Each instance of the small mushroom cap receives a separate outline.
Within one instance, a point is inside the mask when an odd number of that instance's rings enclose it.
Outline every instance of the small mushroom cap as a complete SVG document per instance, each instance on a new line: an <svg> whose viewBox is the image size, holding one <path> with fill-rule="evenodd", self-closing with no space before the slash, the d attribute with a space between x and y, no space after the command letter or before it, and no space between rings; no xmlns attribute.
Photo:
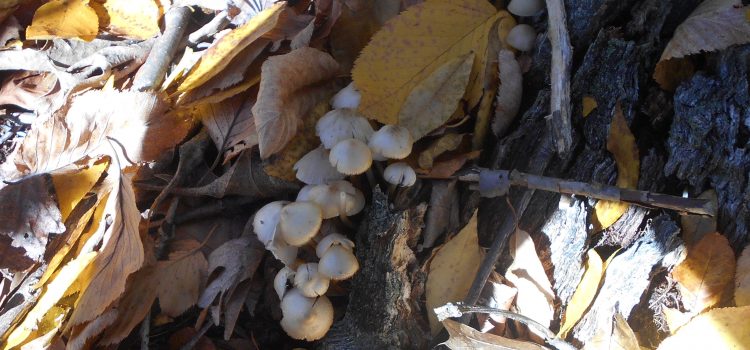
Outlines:
<svg viewBox="0 0 750 350"><path fill-rule="evenodd" d="M311 341L322 338L330 328L333 322L333 308L331 302L327 297L323 296L312 298L304 296L299 289L295 288L286 293L281 303L283 317L280 323L285 332L291 337L297 339Z"/></svg>
<svg viewBox="0 0 750 350"><path fill-rule="evenodd" d="M290 284L289 282L293 279L295 275L295 271L290 268L285 266L277 273L274 279L274 289L279 297L280 301L284 296L287 290L287 288Z"/></svg>
<svg viewBox="0 0 750 350"><path fill-rule="evenodd" d="M351 250L341 245L334 245L329 248L326 251L320 259L318 266L318 272L323 275L335 280L342 280L347 279L354 275L359 268L359 263Z"/></svg>
<svg viewBox="0 0 750 350"><path fill-rule="evenodd" d="M339 142L347 139L354 138L366 143L374 132L372 127L367 119L355 111L357 110L346 108L348 109L335 109L325 114L316 124L316 135L320 137L321 142L326 149L332 148Z"/></svg>
<svg viewBox="0 0 750 350"><path fill-rule="evenodd" d="M338 92L331 100L331 104L333 109L349 108L354 109L358 108L361 98L361 94L355 86L353 81L343 89Z"/></svg>
<svg viewBox="0 0 750 350"><path fill-rule="evenodd" d="M312 202L296 202L285 205L280 212L279 228L281 235L288 244L295 246L300 246L306 244L317 232L320 227L322 220L322 213L320 207L316 204Z"/></svg>
<svg viewBox="0 0 750 350"><path fill-rule="evenodd" d="M354 175L362 173L369 169L372 163L372 158L370 149L366 144L359 140L355 139L349 139L338 142L331 150L329 156L330 164L334 166L338 172L347 175Z"/></svg>
<svg viewBox="0 0 750 350"><path fill-rule="evenodd" d="M283 206L290 202L285 201L275 201L267 204L257 211L253 219L253 229L257 236L260 242L267 246L270 244L274 237L278 225L280 212Z"/></svg>
<svg viewBox="0 0 750 350"><path fill-rule="evenodd" d="M517 16L525 17L534 15L545 7L544 0L511 0L507 7L508 11Z"/></svg>
<svg viewBox="0 0 750 350"><path fill-rule="evenodd" d="M298 247L293 246L288 243L282 238L280 234L277 234L269 245L266 245L266 249L268 249L274 256L277 259L287 266L291 266L295 263L298 251Z"/></svg>
<svg viewBox="0 0 750 350"><path fill-rule="evenodd" d="M534 29L534 28L527 24L519 24L512 28L508 34L506 38L506 42L512 47L518 50L523 51L529 51L533 49L537 34Z"/></svg>
<svg viewBox="0 0 750 350"><path fill-rule="evenodd" d="M347 216L351 216L357 214L364 208L365 202L365 198L362 192L355 188L352 184L347 181L342 180L332 182L327 185L320 185L310 189L306 196L308 200L317 203L322 209L324 219L329 219L339 216L342 211Z"/></svg>
<svg viewBox="0 0 750 350"><path fill-rule="evenodd" d="M393 159L401 159L405 158L411 153L413 142L413 140L408 130L404 127L396 125L385 125L372 135L369 142L369 146L373 153L376 153L385 157Z"/></svg>
<svg viewBox="0 0 750 350"><path fill-rule="evenodd" d="M294 280L294 285L300 290L302 294L308 297L317 297L325 294L328 289L330 281L327 277L323 276L318 273L318 263L306 263L298 266Z"/></svg>
<svg viewBox="0 0 750 350"><path fill-rule="evenodd" d="M296 201L300 202L303 201L310 201L309 196L310 191L315 187L318 185L315 185L309 184L304 186L303 186L298 193L296 199Z"/></svg>
<svg viewBox="0 0 750 350"><path fill-rule="evenodd" d="M392 184L406 187L414 185L416 181L416 174L414 170L406 163L402 162L399 162L388 165L384 171L384 177L386 181Z"/></svg>
<svg viewBox="0 0 750 350"><path fill-rule="evenodd" d="M324 236L316 246L316 254L320 259L330 247L334 245L339 245L351 250L355 247L354 243L342 234L334 233Z"/></svg>
<svg viewBox="0 0 750 350"><path fill-rule="evenodd" d="M303 157L296 162L293 168L295 170L297 179L307 184L323 184L337 180L341 180L346 176L339 172L330 164L328 151L322 147L318 147L304 155Z"/></svg>

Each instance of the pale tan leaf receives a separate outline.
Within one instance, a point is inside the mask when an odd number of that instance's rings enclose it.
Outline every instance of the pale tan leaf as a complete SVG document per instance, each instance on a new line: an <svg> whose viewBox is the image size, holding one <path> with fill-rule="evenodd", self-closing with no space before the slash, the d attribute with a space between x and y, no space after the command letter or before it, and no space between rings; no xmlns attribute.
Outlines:
<svg viewBox="0 0 750 350"><path fill-rule="evenodd" d="M640 350L640 348L635 334L623 316L619 313L615 313L613 321L610 325L609 329L603 328L599 329L592 339L586 342L585 347L581 350Z"/></svg>
<svg viewBox="0 0 750 350"><path fill-rule="evenodd" d="M294 136L303 116L315 106L329 91L330 87L324 86L326 82L335 77L338 70L338 65L334 59L326 53L309 47L305 47L293 51L287 54L271 57L262 65L261 81L256 104L252 109L259 138L259 145L261 157L266 158L282 150Z"/></svg>
<svg viewBox="0 0 750 350"><path fill-rule="evenodd" d="M196 303L200 295L202 282L206 279L208 264L200 249L200 243L194 240L183 240L173 242L170 247L169 260L161 261L156 265L158 285L157 292L162 312L171 317L176 318Z"/></svg>
<svg viewBox="0 0 750 350"><path fill-rule="evenodd" d="M712 233L705 236L688 250L687 258L673 269L672 276L677 282L685 308L697 313L718 303L724 290L734 278L735 266L734 254L727 239L719 233Z"/></svg>
<svg viewBox="0 0 750 350"><path fill-rule="evenodd" d="M534 243L528 233L522 230L518 229L512 237L509 245L511 256L515 259L506 271L505 278L515 286L518 290L516 305L519 313L532 319L544 326L549 327L554 315L553 305L555 297L549 279L537 254Z"/></svg>
<svg viewBox="0 0 750 350"><path fill-rule="evenodd" d="M197 107L196 112L213 141L216 148L224 152L224 161L225 163L237 156L242 150L251 148L258 144L258 136L255 127L255 122L252 115L251 108L254 102L241 94L218 103L204 104Z"/></svg>
<svg viewBox="0 0 750 350"><path fill-rule="evenodd" d="M84 349L88 339L100 334L104 329L110 325L117 319L118 313L116 309L110 309L100 315L92 321L88 323L78 332L71 337L66 346L66 350L77 350Z"/></svg>
<svg viewBox="0 0 750 350"><path fill-rule="evenodd" d="M114 322L105 331L102 337L99 341L99 345L117 344L127 337L136 326L148 315L155 300L160 282L159 277L159 273L152 265L141 269L131 274L127 281L127 287L124 293L117 302L116 309L118 312L118 316Z"/></svg>
<svg viewBox="0 0 750 350"><path fill-rule="evenodd" d="M734 301L737 306L746 306L750 305L750 246L746 246L743 250L741 255L737 261L735 277L735 282Z"/></svg>
<svg viewBox="0 0 750 350"><path fill-rule="evenodd" d="M208 272L214 278L208 282L198 301L198 306L202 308L206 308L212 304L216 298L228 291L236 287L239 283L252 277L257 269L264 254L265 250L260 242L252 236L245 236L228 241L217 248L208 256Z"/></svg>
<svg viewBox="0 0 750 350"><path fill-rule="evenodd" d="M468 83L475 56L473 52L449 60L416 85L407 97L398 115L398 124L407 128L414 140L418 140L428 133L444 124L451 116L456 109Z"/></svg>
<svg viewBox="0 0 750 350"><path fill-rule="evenodd" d="M750 349L750 333L747 326L750 318L750 306L723 308L710 310L697 316L681 328L673 335L667 338L659 345L658 350L710 349Z"/></svg>
<svg viewBox="0 0 750 350"><path fill-rule="evenodd" d="M426 306L429 311L428 318L432 334L436 335L442 327L435 314L432 310L449 302L463 301L469 289L480 264L483 253L478 244L477 229L477 216L476 211L470 221L459 233L440 247L430 263L426 286Z"/></svg>
<svg viewBox="0 0 750 350"><path fill-rule="evenodd" d="M548 348L534 343L511 339L492 334L482 333L473 328L449 319L441 321L449 334L449 339L442 344L451 349L477 349L500 350L541 350Z"/></svg>
<svg viewBox="0 0 750 350"><path fill-rule="evenodd" d="M687 323L696 314L682 312L676 309L666 307L662 309L663 315L668 327L670 332L673 334L681 327Z"/></svg>
<svg viewBox="0 0 750 350"><path fill-rule="evenodd" d="M492 308L508 311L510 310L517 294L517 289L509 286L502 283L502 276L493 271L486 284L482 292L480 300L486 300L482 305ZM497 314L476 314L480 325L480 331L483 333L491 333L497 335L502 335L505 333L507 317Z"/></svg>
<svg viewBox="0 0 750 350"><path fill-rule="evenodd" d="M423 151L419 154L418 163L421 169L431 169L433 165L435 158L448 151L455 150L460 145L462 140L463 140L464 134L447 133L434 141Z"/></svg>

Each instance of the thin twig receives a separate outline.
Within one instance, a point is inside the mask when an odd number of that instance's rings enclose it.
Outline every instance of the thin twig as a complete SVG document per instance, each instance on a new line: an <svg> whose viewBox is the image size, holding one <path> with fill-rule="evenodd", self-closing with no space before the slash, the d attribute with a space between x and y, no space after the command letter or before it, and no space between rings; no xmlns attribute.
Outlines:
<svg viewBox="0 0 750 350"><path fill-rule="evenodd" d="M193 46L196 46L208 38L216 34L220 31L226 28L230 21L228 17L228 12L225 10L216 14L216 16L209 22L205 25L194 32L188 35L188 43Z"/></svg>
<svg viewBox="0 0 750 350"><path fill-rule="evenodd" d="M166 75L167 70L179 46L182 42L191 12L189 8L182 6L171 8L165 15L165 31L156 41L151 50L146 61L136 75L133 85L133 88L138 91L154 90L155 88L160 87Z"/></svg>
<svg viewBox="0 0 750 350"><path fill-rule="evenodd" d="M570 106L570 73L572 50L566 26L566 15L563 0L546 0L548 16L548 33L551 46L551 69L550 76L551 84L550 107L551 118L550 124L554 137L558 154L564 159L572 147L572 134Z"/></svg>

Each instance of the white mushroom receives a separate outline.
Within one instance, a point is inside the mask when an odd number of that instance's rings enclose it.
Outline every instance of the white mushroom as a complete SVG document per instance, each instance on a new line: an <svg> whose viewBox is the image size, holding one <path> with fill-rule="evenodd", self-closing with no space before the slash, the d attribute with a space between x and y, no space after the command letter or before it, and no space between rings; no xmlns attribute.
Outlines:
<svg viewBox="0 0 750 350"><path fill-rule="evenodd" d="M372 161L372 156L369 147L361 141L356 139L348 139L338 142L331 150L329 156L330 164L334 166L340 173L347 175L354 175L363 173L370 168Z"/></svg>
<svg viewBox="0 0 750 350"><path fill-rule="evenodd" d="M414 185L416 181L416 174L414 170L406 163L402 162L396 162L398 163L393 163L386 167L384 171L384 177L387 182L395 185L402 186L406 187Z"/></svg>
<svg viewBox="0 0 750 350"><path fill-rule="evenodd" d="M308 242L317 232L320 227L322 220L322 215L321 208L316 204L312 202L295 202L286 205L281 209L279 223L279 228L281 235L288 244L295 246L301 246Z"/></svg>
<svg viewBox="0 0 750 350"><path fill-rule="evenodd" d="M328 297L322 296L315 298L305 297L298 288L294 288L286 293L281 303L283 317L280 323L284 330L290 337L301 340L313 341L321 338L326 334L333 322L333 307Z"/></svg>
<svg viewBox="0 0 750 350"><path fill-rule="evenodd" d="M322 257L329 248L335 245L340 245L350 250L354 249L354 243L343 235L336 233L332 233L322 238L318 243L316 247L316 254L318 258L322 258Z"/></svg>
<svg viewBox="0 0 750 350"><path fill-rule="evenodd" d="M508 11L517 16L525 17L534 15L545 7L544 0L511 0L507 7Z"/></svg>
<svg viewBox="0 0 750 350"><path fill-rule="evenodd" d="M333 280L342 280L350 278L359 268L359 264L351 249L345 247L341 245L333 245L325 251L318 264L318 273L319 273Z"/></svg>
<svg viewBox="0 0 750 350"><path fill-rule="evenodd" d="M365 198L362 192L355 188L352 184L347 181L334 181L327 185L318 185L308 191L306 195L307 200L317 203L321 207L324 219L329 219L339 216L342 212L347 216L351 216L357 214L364 208L365 202Z"/></svg>
<svg viewBox="0 0 750 350"><path fill-rule="evenodd" d="M325 294L328 289L330 281L327 277L323 276L318 273L318 263L306 263L298 266L294 280L294 285L300 290L302 294L308 297L317 297Z"/></svg>
<svg viewBox="0 0 750 350"><path fill-rule="evenodd" d="M369 146L373 153L376 153L385 157L393 159L401 159L405 158L411 153L413 142L413 140L407 128L396 125L384 125L370 137Z"/></svg>
<svg viewBox="0 0 750 350"><path fill-rule="evenodd" d="M337 180L342 180L345 176L336 170L336 168L331 165L328 159L329 155L327 150L321 146L309 152L296 162L293 169L296 171L296 178L307 184L323 184Z"/></svg>
<svg viewBox="0 0 750 350"><path fill-rule="evenodd" d="M349 108L356 109L359 105L361 99L361 95L355 86L353 81L343 89L338 92L331 100L331 104L333 109Z"/></svg>
<svg viewBox="0 0 750 350"><path fill-rule="evenodd" d="M267 246L270 244L274 237L278 225L280 212L283 206L290 202L285 201L275 201L267 204L256 212L253 221L253 229L257 236L260 242Z"/></svg>
<svg viewBox="0 0 750 350"><path fill-rule="evenodd" d="M303 186L298 193L296 199L296 201L300 202L303 201L309 201L309 193L313 188L317 186L317 185L308 184L308 185Z"/></svg>
<svg viewBox="0 0 750 350"><path fill-rule="evenodd" d="M512 47L518 50L523 51L529 51L533 48L537 33L535 32L534 28L527 24L519 24L512 28L508 34L506 38L506 42Z"/></svg>
<svg viewBox="0 0 750 350"><path fill-rule="evenodd" d="M316 134L320 139L323 145L327 149L333 148L339 142L347 139L354 138L366 143L374 132L368 120L364 117L356 112L355 109L335 109L327 113L316 122Z"/></svg>
<svg viewBox="0 0 750 350"><path fill-rule="evenodd" d="M287 290L287 288L290 284L290 280L293 280L295 275L295 271L290 268L286 266L280 270L276 275L274 279L274 289L279 297L280 301L284 296Z"/></svg>
<svg viewBox="0 0 750 350"><path fill-rule="evenodd" d="M277 259L287 266L291 266L295 264L296 259L298 251L298 247L293 246L288 243L282 238L280 234L276 234L273 239L266 247L274 256Z"/></svg>

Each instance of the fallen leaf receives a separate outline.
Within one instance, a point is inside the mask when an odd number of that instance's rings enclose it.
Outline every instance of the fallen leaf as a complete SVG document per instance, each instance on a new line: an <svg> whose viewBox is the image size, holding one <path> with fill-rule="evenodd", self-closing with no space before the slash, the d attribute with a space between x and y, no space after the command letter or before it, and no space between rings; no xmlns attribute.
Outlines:
<svg viewBox="0 0 750 350"><path fill-rule="evenodd" d="M169 350L177 350L181 349L192 340L192 338L196 335L198 331L191 327L186 327L173 333L169 338L168 342L169 346ZM201 336L198 341L194 346L194 349L199 350L215 350L216 348L213 343L209 338L205 336ZM232 349L242 349L240 348L236 348L232 347Z"/></svg>
<svg viewBox="0 0 750 350"><path fill-rule="evenodd" d="M206 308L212 304L216 298L235 287L241 282L252 277L260 263L265 251L261 243L249 235L228 241L213 251L208 258L208 268L211 278L201 295L197 303L199 307Z"/></svg>
<svg viewBox="0 0 750 350"><path fill-rule="evenodd" d="M423 174L422 178L441 179L450 179L456 172L462 168L467 161L478 158L481 152L482 151L473 151L464 154L460 154L446 159L443 159L433 164L432 170L426 171L419 169L416 170L421 174Z"/></svg>
<svg viewBox="0 0 750 350"><path fill-rule="evenodd" d="M554 316L554 310L553 306L555 297L549 279L539 258L533 241L527 232L517 229L510 241L510 253L513 259L505 274L505 278L517 288L518 292L516 300L516 307L519 313L532 319L548 328Z"/></svg>
<svg viewBox="0 0 750 350"><path fill-rule="evenodd" d="M594 97L590 96L584 96L582 100L582 113L583 117L587 117L592 111L598 107L598 104Z"/></svg>
<svg viewBox="0 0 750 350"><path fill-rule="evenodd" d="M623 188L629 188L633 189L637 188L640 168L639 152L634 137L629 128L625 119L619 102L615 105L615 109L610 128L607 144L607 148L612 154L615 159L617 166L617 177L616 186ZM594 218L600 228L605 229L615 223L625 212L630 205L624 202L602 201L598 201L595 207Z"/></svg>
<svg viewBox="0 0 750 350"><path fill-rule="evenodd" d="M433 142L423 151L419 154L418 163L420 168L425 169L432 169L435 158L448 151L452 151L459 147L463 139L464 135L463 134L447 133L442 136Z"/></svg>
<svg viewBox="0 0 750 350"><path fill-rule="evenodd" d="M694 75L696 68L690 57L680 57L658 62L654 71L653 78L663 90L669 91L673 91L683 82L689 79Z"/></svg>
<svg viewBox="0 0 750 350"><path fill-rule="evenodd" d="M160 33L159 22L164 10L153 0L106 0L102 6L106 9L108 20L107 30L116 35L122 36L130 39L143 40L151 38Z"/></svg>
<svg viewBox="0 0 750 350"><path fill-rule="evenodd" d="M157 277L159 273L153 266L147 266L131 274L127 281L127 287L122 295L116 303L115 308L117 312L117 316L113 323L108 326L99 341L99 345L115 344L119 343L128 336L135 327L144 320L149 313L157 295L158 287L161 283Z"/></svg>
<svg viewBox="0 0 750 350"><path fill-rule="evenodd" d="M478 244L477 229L477 216L476 211L471 219L461 231L438 249L430 264L425 288L426 300L426 307L429 311L428 318L432 335L436 335L442 327L435 314L432 310L449 302L455 302L462 301L467 294L480 265L483 253Z"/></svg>
<svg viewBox="0 0 750 350"><path fill-rule="evenodd" d="M743 250L741 256L738 258L735 275L735 284L734 301L737 306L746 306L750 305L750 246L746 246Z"/></svg>
<svg viewBox="0 0 750 350"><path fill-rule="evenodd" d="M482 305L492 308L502 310L509 311L513 305L517 293L517 289L502 283L502 276L493 271L483 289L479 300L483 300ZM480 331L483 333L489 333L497 335L504 335L506 328L506 324L507 318L498 314L476 314L480 325Z"/></svg>
<svg viewBox="0 0 750 350"><path fill-rule="evenodd" d="M60 89L59 83L56 75L49 72L20 71L11 74L5 79L0 87L0 105L9 104L15 105L23 109L44 112L52 103L49 96Z"/></svg>
<svg viewBox="0 0 750 350"><path fill-rule="evenodd" d="M676 309L672 308L665 307L661 309L668 327L671 334L673 334L681 327L691 320L692 317L695 316L695 313L687 312L682 312Z"/></svg>
<svg viewBox="0 0 750 350"><path fill-rule="evenodd" d="M501 49L498 54L498 71L500 83L497 92L495 114L492 123L492 130L496 137L501 138L510 126L518 113L520 106L523 90L523 78L521 68L513 52L509 50Z"/></svg>
<svg viewBox="0 0 750 350"><path fill-rule="evenodd" d="M586 344L582 350L640 350L640 348L635 334L623 316L618 312L617 312L609 329L602 328L597 331L593 338L586 342Z"/></svg>
<svg viewBox="0 0 750 350"><path fill-rule="evenodd" d="M530 342L521 341L507 338L492 334L482 333L471 327L449 319L441 321L449 334L449 339L442 344L451 349L484 349L507 350L540 350L547 349L546 347Z"/></svg>
<svg viewBox="0 0 750 350"><path fill-rule="evenodd" d="M722 308L710 310L697 316L681 328L673 335L666 338L659 346L657 350L708 349L748 349L750 342L750 334L747 330L747 321L750 317L750 306Z"/></svg>
<svg viewBox="0 0 750 350"><path fill-rule="evenodd" d="M109 309L92 321L88 323L79 331L72 335L66 346L66 350L79 350L85 348L87 340L98 335L106 328L112 324L117 319L118 311L114 309Z"/></svg>
<svg viewBox="0 0 750 350"><path fill-rule="evenodd" d="M569 333L584 314L595 297L600 285L605 269L604 264L600 256L594 249L590 249L587 253L586 268L581 280L567 305L565 307L565 311L558 335L560 338L565 339Z"/></svg>
<svg viewBox="0 0 750 350"><path fill-rule="evenodd" d="M259 138L260 156L265 159L276 153L280 152L295 135L303 117L307 113L332 91L333 86L325 83L335 77L339 67L335 60L328 54L312 48L304 47L293 51L287 54L271 57L263 64L262 69L260 86L256 103L252 109Z"/></svg>
<svg viewBox="0 0 750 350"><path fill-rule="evenodd" d="M68 171L52 173L51 176L63 221L65 221L76 206L100 179L105 171L107 170L110 164L109 159L100 159L100 160L92 162L81 169L76 169L73 171Z"/></svg>
<svg viewBox="0 0 750 350"><path fill-rule="evenodd" d="M251 110L253 102L243 95L238 95L234 97L218 103L203 104L197 107L195 114L199 117L214 143L217 149L224 153L224 163L228 162L237 156L242 150L251 148L258 144L258 136L255 127L255 122Z"/></svg>
<svg viewBox="0 0 750 350"><path fill-rule="evenodd" d="M88 6L90 0L53 0L38 8L34 14L32 23L26 30L26 40L44 40L58 38L74 38L86 41L91 41L96 37L99 27L99 20L96 11L92 8Z"/></svg>
<svg viewBox="0 0 750 350"><path fill-rule="evenodd" d="M374 7L380 3L378 2L358 0L356 1L348 1L342 8L341 14L335 23L331 31L330 37L331 55L340 63L342 70L347 72L351 71L355 61L361 51L367 44L374 33L379 29L381 24L377 19L374 13Z"/></svg>
<svg viewBox="0 0 750 350"><path fill-rule="evenodd" d="M416 85L405 100L397 118L397 123L409 130L414 140L418 140L443 124L449 119L458 106L458 104L466 89L474 61L475 53L469 53L449 60Z"/></svg>
<svg viewBox="0 0 750 350"><path fill-rule="evenodd" d="M714 305L720 301L721 295L733 279L735 270L735 263L734 254L727 239L719 233L713 233L707 235L692 247L688 249L687 258L673 269L672 276L677 282L685 308L694 312L699 312Z"/></svg>
<svg viewBox="0 0 750 350"><path fill-rule="evenodd" d="M685 242L687 246L691 246L701 240L706 235L717 231L717 224L716 217L701 215L681 214L680 218L681 222L681 232L683 241ZM715 209L718 207L718 200L716 192L713 190L709 190L700 194L697 198L709 199Z"/></svg>
<svg viewBox="0 0 750 350"><path fill-rule="evenodd" d="M373 37L369 44L362 50L352 72L353 80L362 93L361 103L359 109L363 114L384 124L397 124L399 112L414 88L437 69L456 58L471 52L475 53L473 67L484 68L487 57L488 35L495 22L501 18L510 16L506 11L498 11L485 0L470 0L458 3L450 0L432 0L411 7L386 23ZM475 69L470 76L465 95L468 100L469 108L473 108L480 100L484 86L482 69Z"/></svg>
<svg viewBox="0 0 750 350"><path fill-rule="evenodd" d="M171 317L176 318L196 303L201 292L202 282L206 279L208 264L205 258L199 249L201 245L197 240L181 240L170 243L168 260L158 262L156 266L157 274L156 281L158 281L157 294L162 312Z"/></svg>

